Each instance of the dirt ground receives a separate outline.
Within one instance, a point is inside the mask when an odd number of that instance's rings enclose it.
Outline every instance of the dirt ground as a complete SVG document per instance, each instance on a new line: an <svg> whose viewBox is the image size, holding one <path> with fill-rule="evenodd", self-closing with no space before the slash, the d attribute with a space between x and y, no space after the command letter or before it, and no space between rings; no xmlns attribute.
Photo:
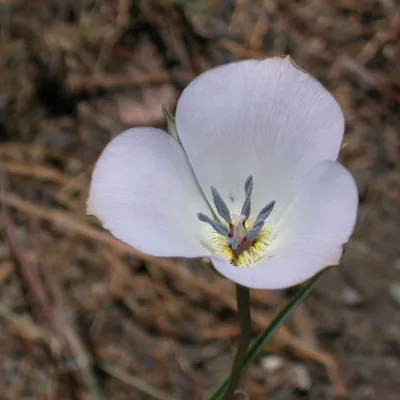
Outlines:
<svg viewBox="0 0 400 400"><path fill-rule="evenodd" d="M164 127L161 103L173 110L180 92L195 76L208 68L236 59L287 54L326 85L341 103L347 124L341 160L356 178L360 196L358 223L340 267L329 272L249 371L245 385L250 399L286 400L291 399L329 400L346 395L353 400L396 400L400 392L400 136L398 123L400 92L400 10L395 0L281 0L151 0L136 1L126 0L0 0L0 163L1 171L0 264L0 400L45 399L159 399L199 399L228 372L238 332L233 284L217 277L200 261L152 259L120 243L101 228L96 219L85 215L85 202L92 165L109 139L127 127L145 125ZM253 291L253 331L258 333L292 293Z"/></svg>

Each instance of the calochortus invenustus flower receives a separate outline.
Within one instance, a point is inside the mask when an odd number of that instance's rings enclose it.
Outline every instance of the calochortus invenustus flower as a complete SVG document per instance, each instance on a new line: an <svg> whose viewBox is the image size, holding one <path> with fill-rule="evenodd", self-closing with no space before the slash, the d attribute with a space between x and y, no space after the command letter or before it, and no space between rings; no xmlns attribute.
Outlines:
<svg viewBox="0 0 400 400"><path fill-rule="evenodd" d="M221 274L241 285L252 288L284 288L303 282L328 265L337 264L355 224L358 200L355 182L349 172L336 162L343 138L344 120L341 110L334 98L321 84L294 64L289 57L262 60L248 60L230 63L207 71L192 81L183 92L177 104L176 125L180 143L163 131L155 128L136 128L125 131L110 142L98 160L93 173L88 203L88 208L114 236L141 251L156 256L208 257Z"/></svg>

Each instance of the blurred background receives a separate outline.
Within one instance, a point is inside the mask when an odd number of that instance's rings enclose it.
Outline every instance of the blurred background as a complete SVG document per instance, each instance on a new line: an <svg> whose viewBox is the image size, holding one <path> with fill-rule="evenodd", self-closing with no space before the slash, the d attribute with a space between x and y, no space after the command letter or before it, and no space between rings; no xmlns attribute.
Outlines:
<svg viewBox="0 0 400 400"><path fill-rule="evenodd" d="M199 399L228 372L238 333L233 284L215 276L199 261L151 259L120 243L103 230L96 219L85 215L85 203L92 166L107 142L125 128L144 125L165 127L161 103L173 111L181 91L197 74L219 64L243 58L290 54L297 64L317 77L335 96L344 110L347 125L341 160L355 177L361 197L357 226L339 269L331 270L247 373L246 389L251 399L333 399L346 395L353 400L397 400L400 392L400 165L399 103L400 95L400 24L399 3L394 0L220 0L0 0L0 177L0 400ZM254 334L262 330L291 293L252 290Z"/></svg>

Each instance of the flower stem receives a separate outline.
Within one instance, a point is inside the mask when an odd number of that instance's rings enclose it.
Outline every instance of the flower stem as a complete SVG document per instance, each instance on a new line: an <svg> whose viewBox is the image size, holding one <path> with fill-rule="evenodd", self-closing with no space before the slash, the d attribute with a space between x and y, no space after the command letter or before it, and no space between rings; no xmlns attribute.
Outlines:
<svg viewBox="0 0 400 400"><path fill-rule="evenodd" d="M243 367L244 369L248 368L255 359L263 350L265 345L273 336L285 322L294 310L305 298L316 285L327 271L332 268L327 267L315 276L301 289L298 292L288 303L275 317L265 329L255 339L252 343L246 356ZM230 377L229 374L218 384L206 398L208 400L221 400Z"/></svg>
<svg viewBox="0 0 400 400"><path fill-rule="evenodd" d="M233 400L235 390L239 384L242 373L242 371L250 341L251 335L251 324L250 303L249 288L236 284L236 291L237 305L239 317L241 334L238 345L233 364L228 384L223 397L224 400Z"/></svg>

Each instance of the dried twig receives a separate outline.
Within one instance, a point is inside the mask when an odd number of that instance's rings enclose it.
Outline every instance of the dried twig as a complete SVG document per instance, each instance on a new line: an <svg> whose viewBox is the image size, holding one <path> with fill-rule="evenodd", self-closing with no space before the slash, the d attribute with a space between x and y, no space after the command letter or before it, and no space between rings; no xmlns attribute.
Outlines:
<svg viewBox="0 0 400 400"><path fill-rule="evenodd" d="M2 213L5 226L5 231L7 236L13 253L20 266L23 274L28 284L28 286L34 298L38 300L40 305L49 321L54 321L53 311L48 297L39 275L36 265L28 262L23 248L20 243L15 231L15 226L8 208L8 204L2 201ZM0 178L1 196L5 196L7 185L5 174L0 163Z"/></svg>
<svg viewBox="0 0 400 400"><path fill-rule="evenodd" d="M116 366L111 364L112 363L101 362L99 366L104 371L115 378L129 385L155 399L160 400L177 400L174 397L160 390L155 388L142 380L127 373L127 372Z"/></svg>
<svg viewBox="0 0 400 400"><path fill-rule="evenodd" d="M68 80L68 85L72 91L77 91L90 90L100 88L110 88L120 86L138 86L156 84L162 84L170 82L171 80L170 76L165 73L160 73L154 74L133 76L127 75L105 75L83 76L71 76Z"/></svg>

